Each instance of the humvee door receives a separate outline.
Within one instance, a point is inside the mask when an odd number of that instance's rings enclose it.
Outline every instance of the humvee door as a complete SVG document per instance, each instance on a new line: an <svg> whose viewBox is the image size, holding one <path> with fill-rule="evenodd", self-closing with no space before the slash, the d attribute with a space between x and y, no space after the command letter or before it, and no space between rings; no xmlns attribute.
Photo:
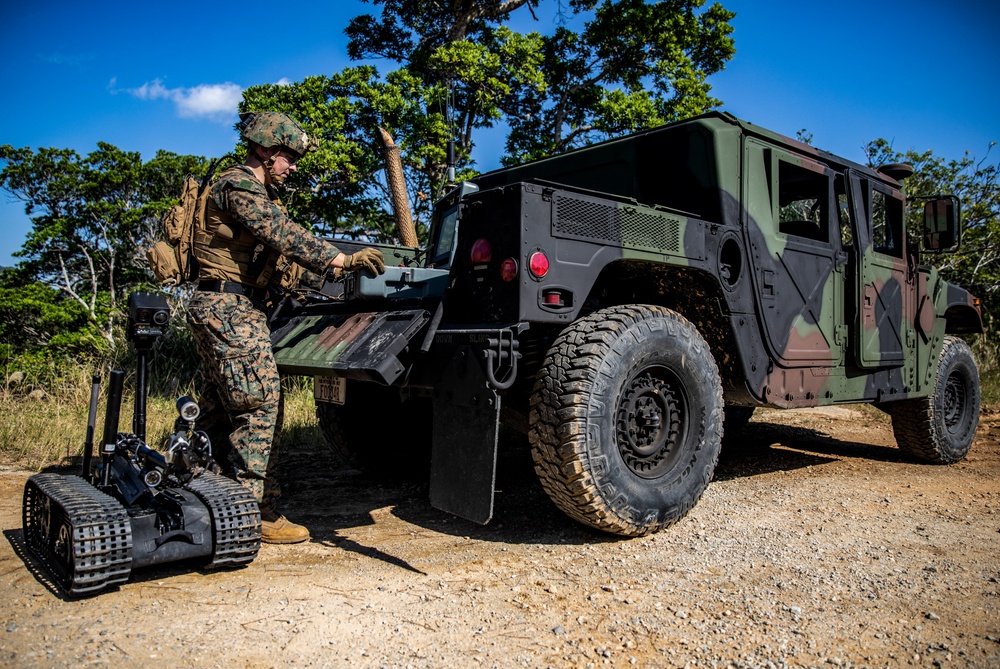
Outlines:
<svg viewBox="0 0 1000 669"><path fill-rule="evenodd" d="M844 280L843 267L846 257L841 248L834 183L835 173L824 164L751 139L746 142L747 172L745 199L748 217L746 228L752 258L760 318L773 356L785 367L823 367L840 365L843 355L843 302Z"/></svg>
<svg viewBox="0 0 1000 669"><path fill-rule="evenodd" d="M859 290L855 296L858 316L853 326L856 330L856 363L862 368L897 367L904 363L911 328L905 316L914 310L912 303L915 293L914 278L907 270L906 239L904 229L904 199L897 190L855 174L851 179L855 211L858 224L857 265Z"/></svg>

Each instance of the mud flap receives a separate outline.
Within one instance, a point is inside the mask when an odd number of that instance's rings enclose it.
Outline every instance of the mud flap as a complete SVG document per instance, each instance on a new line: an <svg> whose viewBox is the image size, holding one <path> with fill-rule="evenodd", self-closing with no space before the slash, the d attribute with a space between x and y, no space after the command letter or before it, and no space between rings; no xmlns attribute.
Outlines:
<svg viewBox="0 0 1000 669"><path fill-rule="evenodd" d="M430 500L433 507L480 524L487 524L493 516L493 509L500 407L500 397L489 384L485 372L473 353L473 347L463 347L450 361L433 393L433 414Z"/></svg>

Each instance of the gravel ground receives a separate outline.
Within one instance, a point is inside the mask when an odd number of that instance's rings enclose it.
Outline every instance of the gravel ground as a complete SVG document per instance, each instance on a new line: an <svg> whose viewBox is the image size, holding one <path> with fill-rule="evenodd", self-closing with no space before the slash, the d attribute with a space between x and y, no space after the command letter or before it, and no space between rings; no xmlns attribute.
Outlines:
<svg viewBox="0 0 1000 669"><path fill-rule="evenodd" d="M147 568L119 589L85 600L66 600L34 574L21 537L21 490L28 473L0 469L0 589L0 667L182 666L187 667L897 667L1000 667L1000 411L985 411L970 457L949 468L916 464L896 450L887 418L867 407L822 410L760 411L742 434L728 437L716 476L702 500L684 520L659 535L625 540L590 531L565 517L547 500L533 473L524 440L513 439L500 457L495 521L482 528L431 509L424 484L381 480L343 468L327 453L297 453L286 469L287 515L311 528L313 541L295 546L265 546L249 568L206 574L177 565Z"/></svg>

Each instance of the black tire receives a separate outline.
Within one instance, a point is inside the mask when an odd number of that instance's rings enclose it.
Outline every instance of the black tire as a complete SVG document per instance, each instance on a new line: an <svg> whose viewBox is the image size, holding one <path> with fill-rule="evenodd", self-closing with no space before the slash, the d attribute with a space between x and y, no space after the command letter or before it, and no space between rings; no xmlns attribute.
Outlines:
<svg viewBox="0 0 1000 669"><path fill-rule="evenodd" d="M728 436L742 430L750 421L755 411L755 407L750 407L734 405L726 405L724 408L724 436Z"/></svg>
<svg viewBox="0 0 1000 669"><path fill-rule="evenodd" d="M963 340L950 336L945 339L938 361L937 375L931 395L925 398L893 402L890 413L895 437L900 449L922 461L935 464L950 464L962 460L969 451L978 425L981 400L978 369L970 348Z"/></svg>
<svg viewBox="0 0 1000 669"><path fill-rule="evenodd" d="M660 530L678 521L694 506L711 480L718 458L722 433L723 403L720 377L707 343L689 321L669 309L646 304L604 308L569 325L552 345L539 372L531 402L529 433L535 467L543 488L560 509L583 524L619 535L639 536Z"/></svg>
<svg viewBox="0 0 1000 669"><path fill-rule="evenodd" d="M430 398L416 397L403 398L398 388L348 380L346 387L346 404L340 405L324 402L316 402L316 412L320 427L328 443L347 465L367 473L397 476L404 474L416 476L429 470L432 414Z"/></svg>

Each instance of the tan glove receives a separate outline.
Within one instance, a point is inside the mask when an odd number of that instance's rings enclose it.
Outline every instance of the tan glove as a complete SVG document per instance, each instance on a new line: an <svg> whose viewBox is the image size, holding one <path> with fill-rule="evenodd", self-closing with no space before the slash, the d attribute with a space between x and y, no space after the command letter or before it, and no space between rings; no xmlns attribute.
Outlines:
<svg viewBox="0 0 1000 669"><path fill-rule="evenodd" d="M383 255L380 250L373 248L365 248L353 254L345 255L343 269L346 271L357 271L365 268L377 276L385 272L385 267Z"/></svg>

